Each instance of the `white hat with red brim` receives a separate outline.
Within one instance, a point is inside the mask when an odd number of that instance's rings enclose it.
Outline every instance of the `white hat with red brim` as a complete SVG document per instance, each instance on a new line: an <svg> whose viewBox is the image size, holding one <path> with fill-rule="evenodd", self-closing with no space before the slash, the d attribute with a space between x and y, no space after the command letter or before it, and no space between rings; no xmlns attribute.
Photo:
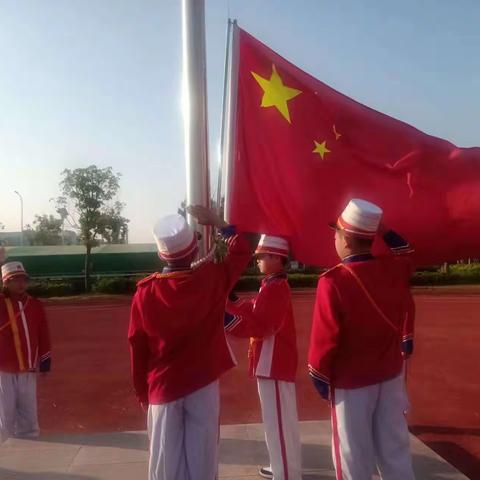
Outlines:
<svg viewBox="0 0 480 480"><path fill-rule="evenodd" d="M335 224L331 224L332 227L339 229L356 236L367 238L372 238L376 236L383 214L382 209L378 206L365 200L359 199L352 199L342 213Z"/></svg>
<svg viewBox="0 0 480 480"><path fill-rule="evenodd" d="M2 280L3 283L16 276L28 276L24 267L22 263L17 261L14 261L5 263L1 268Z"/></svg>
<svg viewBox="0 0 480 480"><path fill-rule="evenodd" d="M169 262L180 260L192 254L198 247L197 242L197 238L194 231L187 223L184 217L178 214L173 214L161 218L155 225L153 229L153 233L158 249L160 257Z"/></svg>
<svg viewBox="0 0 480 480"><path fill-rule="evenodd" d="M256 255L265 254L270 254L288 257L289 253L289 246L288 241L281 237L267 235L263 234L260 239L259 243L255 252Z"/></svg>

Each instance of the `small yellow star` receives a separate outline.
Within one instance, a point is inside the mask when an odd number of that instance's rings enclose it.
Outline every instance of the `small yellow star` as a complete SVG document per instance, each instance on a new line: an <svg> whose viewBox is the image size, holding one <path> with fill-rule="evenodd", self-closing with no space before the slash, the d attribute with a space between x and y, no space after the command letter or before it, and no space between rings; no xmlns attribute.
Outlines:
<svg viewBox="0 0 480 480"><path fill-rule="evenodd" d="M272 73L270 79L266 79L253 72L251 72L253 76L264 91L261 106L265 108L274 106L289 123L291 123L290 115L287 102L302 93L301 91L290 87L286 86L277 71L275 65L272 65Z"/></svg>
<svg viewBox="0 0 480 480"><path fill-rule="evenodd" d="M336 127L337 126L333 125L333 131L335 135L337 141L342 135L341 134L337 132Z"/></svg>
<svg viewBox="0 0 480 480"><path fill-rule="evenodd" d="M314 140L315 148L312 153L318 153L322 159L323 160L326 154L331 152L329 151L326 145L326 141L321 142L323 143L317 143L319 142L315 141Z"/></svg>

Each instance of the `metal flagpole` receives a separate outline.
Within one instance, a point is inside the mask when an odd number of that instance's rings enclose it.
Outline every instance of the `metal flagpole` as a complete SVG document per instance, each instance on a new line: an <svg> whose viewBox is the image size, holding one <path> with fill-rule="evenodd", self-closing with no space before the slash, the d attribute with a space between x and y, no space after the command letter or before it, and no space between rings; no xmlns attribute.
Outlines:
<svg viewBox="0 0 480 480"><path fill-rule="evenodd" d="M224 215L226 221L230 222L230 208L231 184L234 172L234 159L236 143L236 121L237 103L238 81L239 51L239 45L238 36L239 30L236 20L233 20L230 30L230 51L228 66L228 88L226 96L226 101L224 119L225 125L223 129L224 137L222 140L222 161L223 167L222 172L223 176L225 204Z"/></svg>
<svg viewBox="0 0 480 480"><path fill-rule="evenodd" d="M205 18L205 0L182 0L183 63L182 96L184 122L186 167L187 205L198 205L209 206L210 202L208 161L208 135L206 65ZM202 234L202 240L200 244L200 254L205 255L209 249L210 237L209 232L205 227L197 226L194 218L189 215L187 217L189 224L194 225Z"/></svg>
<svg viewBox="0 0 480 480"><path fill-rule="evenodd" d="M233 23L231 19L228 19L226 41L224 72L224 79L221 122L220 143L220 156L219 169L217 183L216 201L217 213L220 213L224 191L224 183L223 174L225 167L225 161L224 150L226 131L226 125L228 116L227 107L227 99L229 95L230 78L229 77L229 68L231 44L231 32Z"/></svg>

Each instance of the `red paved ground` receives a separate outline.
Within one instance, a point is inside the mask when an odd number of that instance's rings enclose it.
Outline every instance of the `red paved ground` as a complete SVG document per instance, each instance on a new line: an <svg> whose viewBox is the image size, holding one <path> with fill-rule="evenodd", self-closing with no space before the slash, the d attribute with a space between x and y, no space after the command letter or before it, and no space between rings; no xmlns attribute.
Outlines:
<svg viewBox="0 0 480 480"><path fill-rule="evenodd" d="M129 305L129 299L123 298L113 302L49 303L47 307L54 345L54 370L48 378L41 378L39 390L40 421L44 432L78 432L141 429L145 427L144 416L136 404L129 381L129 363L126 339ZM480 295L455 294L441 295L420 293L416 295L417 311L416 353L410 365L409 390L413 407L409 419L412 431L470 478L480 478L480 364L478 357L480 338ZM245 423L261 421L254 382L246 379L246 342L234 341L233 347L239 361L239 367L226 375L222 381L222 423ZM298 341L301 354L298 384L298 400L301 420L329 418L326 406L316 395L304 368L309 335L313 298L312 292L295 292L294 305L298 327Z"/></svg>

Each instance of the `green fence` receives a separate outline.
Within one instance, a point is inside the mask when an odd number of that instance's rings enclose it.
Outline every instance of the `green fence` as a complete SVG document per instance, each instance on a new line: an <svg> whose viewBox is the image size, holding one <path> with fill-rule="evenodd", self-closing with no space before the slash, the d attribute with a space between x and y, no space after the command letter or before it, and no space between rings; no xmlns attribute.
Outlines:
<svg viewBox="0 0 480 480"><path fill-rule="evenodd" d="M15 261L21 261L32 278L65 278L82 277L84 273L85 251L84 246L26 246L24 247L7 247L7 260ZM162 268L162 263L158 257L156 246L152 244L132 244L130 245L104 245L93 249L91 259L91 275L96 276L129 276L157 271Z"/></svg>

